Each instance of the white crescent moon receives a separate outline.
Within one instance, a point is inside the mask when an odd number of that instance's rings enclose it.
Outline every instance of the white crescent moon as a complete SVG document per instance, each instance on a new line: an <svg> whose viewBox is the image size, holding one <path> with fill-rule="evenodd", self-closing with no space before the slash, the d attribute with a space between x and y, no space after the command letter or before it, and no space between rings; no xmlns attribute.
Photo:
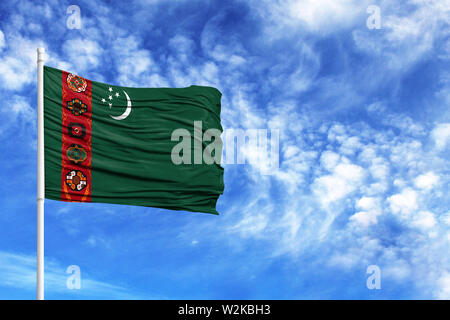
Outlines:
<svg viewBox="0 0 450 320"><path fill-rule="evenodd" d="M123 120L127 118L131 112L132 104L130 99L128 95L125 91L123 91L127 99L127 107L125 111L122 115L116 116L109 115L114 119L117 120Z"/></svg>

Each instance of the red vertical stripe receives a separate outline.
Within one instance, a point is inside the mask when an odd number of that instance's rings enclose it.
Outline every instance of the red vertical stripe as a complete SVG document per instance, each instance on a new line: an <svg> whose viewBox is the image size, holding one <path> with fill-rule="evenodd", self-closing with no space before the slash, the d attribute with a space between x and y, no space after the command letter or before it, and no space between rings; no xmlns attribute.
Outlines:
<svg viewBox="0 0 450 320"><path fill-rule="evenodd" d="M80 202L91 202L91 147L92 137L91 133L92 127L92 88L91 81L63 71L62 76L62 149L61 194L61 200L65 201Z"/></svg>

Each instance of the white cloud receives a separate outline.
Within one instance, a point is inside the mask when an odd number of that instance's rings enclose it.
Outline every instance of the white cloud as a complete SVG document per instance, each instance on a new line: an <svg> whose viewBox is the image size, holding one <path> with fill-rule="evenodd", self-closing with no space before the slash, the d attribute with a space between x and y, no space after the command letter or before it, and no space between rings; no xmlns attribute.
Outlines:
<svg viewBox="0 0 450 320"><path fill-rule="evenodd" d="M301 0L299 1L288 1L288 4L285 8L293 18L298 19L308 26L312 30L321 32L339 27L351 25L357 16L358 17L364 16L365 10L367 1L345 0L337 0L333 1L323 0Z"/></svg>
<svg viewBox="0 0 450 320"><path fill-rule="evenodd" d="M363 210L370 211L370 210L379 209L379 199L378 199L371 197L363 197L359 199L356 205L356 208Z"/></svg>
<svg viewBox="0 0 450 320"><path fill-rule="evenodd" d="M424 174L417 177L414 181L415 186L420 189L423 189L428 190L433 188L439 181L439 176L438 176L432 172L429 172Z"/></svg>
<svg viewBox="0 0 450 320"><path fill-rule="evenodd" d="M24 97L16 95L12 97L12 105L10 110L11 110L15 117L20 117L24 120L23 121L28 123L32 123L35 118L35 111L29 104L25 97Z"/></svg>
<svg viewBox="0 0 450 320"><path fill-rule="evenodd" d="M16 90L20 89L25 85L36 81L35 73L36 67L36 48L45 46L41 41L35 41L19 36L12 36L8 40L8 46L4 49L0 58L0 80L4 89Z"/></svg>
<svg viewBox="0 0 450 320"><path fill-rule="evenodd" d="M396 214L400 214L406 216L410 214L418 208L417 199L417 195L416 191L415 191L410 188L406 188L400 193L394 195L388 198L387 200L393 213Z"/></svg>
<svg viewBox="0 0 450 320"><path fill-rule="evenodd" d="M341 199L357 189L362 184L364 177L364 170L362 167L349 163L339 163L333 170L332 174L319 177L320 178L315 179L312 189L323 206L327 207L331 203Z"/></svg>
<svg viewBox="0 0 450 320"><path fill-rule="evenodd" d="M99 44L95 41L87 39L76 38L77 39L66 40L63 46L64 53L68 60L75 66L76 66L76 70L69 70L73 72L79 73L94 69L99 66L101 61L101 57L103 50Z"/></svg>
<svg viewBox="0 0 450 320"><path fill-rule="evenodd" d="M341 143L347 138L346 131L345 127L341 124L335 124L329 129L328 134L328 139L331 141L337 141Z"/></svg>
<svg viewBox="0 0 450 320"><path fill-rule="evenodd" d="M5 104L0 107L0 111L2 115L3 122L0 128L0 135L6 132L11 132L11 128L14 126L28 129L27 132L34 132L34 128L36 128L36 114L35 110L30 105L28 101L25 97L18 95L14 95L9 98L9 103Z"/></svg>
<svg viewBox="0 0 450 320"><path fill-rule="evenodd" d="M400 255L399 257L397 252L395 252L395 258L391 260L387 260L390 262L382 270L382 276L386 279L390 279L398 281L402 281L407 280L412 278L412 274L413 270L407 260L402 259Z"/></svg>
<svg viewBox="0 0 450 320"><path fill-rule="evenodd" d="M437 282L438 288L437 298L443 300L449 300L450 298L450 272L445 272L438 280Z"/></svg>
<svg viewBox="0 0 450 320"><path fill-rule="evenodd" d="M288 145L284 150L284 156L287 160L288 159L298 154L301 150L296 146Z"/></svg>
<svg viewBox="0 0 450 320"><path fill-rule="evenodd" d="M448 226L450 226L450 212L447 213L442 216L442 221Z"/></svg>
<svg viewBox="0 0 450 320"><path fill-rule="evenodd" d="M329 171L332 171L336 166L337 165L340 158L339 154L336 153L332 151L326 151L324 152L323 152L320 158L321 165L326 169Z"/></svg>
<svg viewBox="0 0 450 320"><path fill-rule="evenodd" d="M421 211L414 215L412 224L417 227L423 229L429 229L435 226L437 222L433 213L428 211Z"/></svg>
<svg viewBox="0 0 450 320"><path fill-rule="evenodd" d="M349 218L349 219L364 227L367 227L378 222L376 217L381 214L381 210L380 199L372 197L361 197L357 202L355 207L361 211L357 212Z"/></svg>
<svg viewBox="0 0 450 320"><path fill-rule="evenodd" d="M254 235L253 236L257 235L265 229L267 225L267 218L266 216L262 214L257 214L259 215L254 215L246 217L235 225L229 228L230 231L237 230L243 234L243 235L250 236Z"/></svg>
<svg viewBox="0 0 450 320"><path fill-rule="evenodd" d="M376 224L377 222L377 220L376 215L370 212L362 211L358 212L357 212L349 218L351 220L349 221L354 221L358 223L360 225L364 227L367 227L371 225L372 224Z"/></svg>
<svg viewBox="0 0 450 320"><path fill-rule="evenodd" d="M367 163L371 163L374 158L376 157L376 153L375 146L369 146L365 145L367 146L363 146L362 150L359 155L358 158L363 162Z"/></svg>
<svg viewBox="0 0 450 320"><path fill-rule="evenodd" d="M450 123L444 123L436 126L433 130L431 134L432 137L436 146L437 150L441 151L445 149L450 140Z"/></svg>
<svg viewBox="0 0 450 320"><path fill-rule="evenodd" d="M0 32L0 53L1 51L5 45L5 41L4 34L1 29Z"/></svg>
<svg viewBox="0 0 450 320"><path fill-rule="evenodd" d="M133 85L138 78L141 81L143 75L148 76L151 72L152 74L159 71L159 70L153 61L151 54L148 50L141 48L140 43L134 36L128 36L130 37L119 38L114 42L113 48L117 53L115 56L117 69L119 72L119 78L122 85Z"/></svg>
<svg viewBox="0 0 450 320"><path fill-rule="evenodd" d="M300 30L305 29L310 32L329 33L349 27L360 21L360 25L365 27L365 21L367 18L366 9L370 1L366 0L359 1L355 0L337 0L333 1L321 0L283 0L278 2L270 1L256 1L252 2L253 6L266 22L267 29L266 33L272 37L276 38L280 37L280 33L287 28Z"/></svg>
<svg viewBox="0 0 450 320"><path fill-rule="evenodd" d="M385 159L381 157L378 157L373 159L370 167L370 172L373 178L377 180L384 180L386 179L388 175L390 170L389 168L389 164Z"/></svg>
<svg viewBox="0 0 450 320"><path fill-rule="evenodd" d="M339 150L341 154L344 154L348 156L354 155L362 146L362 144L360 142L358 137L353 136L345 139L341 145L340 150Z"/></svg>
<svg viewBox="0 0 450 320"><path fill-rule="evenodd" d="M184 36L180 35L176 35L176 36L172 38L169 40L169 44L170 48L174 51L177 56L178 60L183 63L189 63L193 57L193 51L195 47L195 42L192 40Z"/></svg>

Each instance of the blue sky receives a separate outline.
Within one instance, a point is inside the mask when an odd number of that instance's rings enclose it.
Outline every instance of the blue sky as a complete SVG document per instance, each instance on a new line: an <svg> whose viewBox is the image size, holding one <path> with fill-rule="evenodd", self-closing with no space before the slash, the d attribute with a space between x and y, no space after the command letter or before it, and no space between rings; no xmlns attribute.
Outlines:
<svg viewBox="0 0 450 320"><path fill-rule="evenodd" d="M0 91L1 103L0 138L2 143L0 221L0 299L35 298L36 181L36 48L43 45L48 53L47 64L91 79L117 85L146 87L204 85L216 86L222 93L222 120L224 128L265 129L280 131L280 167L270 175L262 175L257 164L225 165L225 192L218 202L219 216L137 207L100 204L71 204L45 200L46 299L450 299L450 276L449 145L450 135L450 1L407 0L402 2L381 0L177 1L145 0L124 2L102 1L7 1L0 2ZM82 29L67 29L67 7L73 3L81 8ZM77 264L81 270L81 290L68 290L66 268ZM381 271L381 290L369 290L366 285L369 265L378 265ZM381 29L369 29L366 25L368 5L380 7Z"/></svg>

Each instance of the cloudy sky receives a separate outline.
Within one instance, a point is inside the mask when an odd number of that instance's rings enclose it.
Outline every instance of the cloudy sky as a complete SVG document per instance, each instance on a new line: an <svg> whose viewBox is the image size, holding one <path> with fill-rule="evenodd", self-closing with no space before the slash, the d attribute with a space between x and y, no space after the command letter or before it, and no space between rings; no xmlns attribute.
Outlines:
<svg viewBox="0 0 450 320"><path fill-rule="evenodd" d="M49 0L44 4L8 0L0 2L0 137L1 141L0 262L0 298L35 298L36 203L36 47L47 48L47 65L77 73L86 78L116 85L145 87L209 85L222 91L222 121L224 128L279 130L279 169L263 175L258 164L225 164L225 193L218 201L219 216L138 207L103 204L71 204L45 200L46 298L51 299L390 299L450 299L450 211L449 207L450 85L450 0L338 0L178 1L138 0L129 3L92 0L70 2ZM81 269L81 290L68 290L66 268L76 264ZM81 9L81 29L67 28L67 8L74 3ZM377 265L381 272L381 289L367 289L368 266ZM370 29L371 15L371 4L380 8L381 29Z"/></svg>

